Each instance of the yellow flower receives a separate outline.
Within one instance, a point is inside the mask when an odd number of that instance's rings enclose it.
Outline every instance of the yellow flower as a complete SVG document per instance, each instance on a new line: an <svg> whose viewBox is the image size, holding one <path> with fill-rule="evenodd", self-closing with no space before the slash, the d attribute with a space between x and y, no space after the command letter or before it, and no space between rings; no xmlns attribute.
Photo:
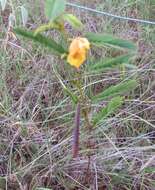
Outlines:
<svg viewBox="0 0 155 190"><path fill-rule="evenodd" d="M73 40L70 45L69 49L69 53L67 59L68 63L73 66L77 68L77 69L79 68L81 64L83 64L86 59L86 55L88 50L90 49L90 45L89 41L85 38L78 37L74 39Z"/></svg>

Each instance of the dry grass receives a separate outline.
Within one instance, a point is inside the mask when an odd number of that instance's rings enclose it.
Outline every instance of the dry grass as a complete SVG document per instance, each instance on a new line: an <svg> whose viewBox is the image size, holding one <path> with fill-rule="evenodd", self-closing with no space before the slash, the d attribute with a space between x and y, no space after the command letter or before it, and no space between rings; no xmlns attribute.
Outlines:
<svg viewBox="0 0 155 190"><path fill-rule="evenodd" d="M135 23L116 20L82 11L69 8L70 11L75 13L86 25L85 31L112 33L118 36L134 41L138 46L138 51L135 63L139 68L126 73L127 76L135 75L139 78L140 84L136 90L128 96L122 109L112 117L107 119L94 129L90 135L81 126L80 143L80 153L78 158L73 159L71 151L72 133L74 126L74 110L69 99L64 93L52 70L52 65L59 65L59 71L66 81L68 74L64 65L57 60L49 51L35 44L20 39L16 40L9 38L6 49L3 49L1 44L0 57L1 72L0 83L0 189L13 190L37 190L41 187L57 190L86 190L90 189L95 190L154 190L155 188L155 123L155 97L154 93L155 87L155 59L154 52L155 45L154 26L140 25ZM82 0L77 2L95 8L133 17L151 19L155 19L153 7L154 0L128 1L117 0L117 1L110 0L98 1L93 0L89 1ZM88 73L84 77L87 85L94 86L94 93L101 90L101 88L113 84L122 78L120 71L116 70L96 75ZM30 15L29 22L27 27L34 28L44 21L42 10L33 1L25 2L29 8ZM6 38L8 14L11 8L10 6L3 14L0 20L0 41L5 42ZM103 56L103 52L97 51L92 53L97 57ZM104 56L110 55L116 56L113 51L105 51ZM22 3L19 1L13 1L13 8ZM90 138L91 149L87 149L86 143ZM94 110L102 106L97 104ZM36 12L35 16L33 13L34 9ZM88 151L90 156L88 159Z"/></svg>

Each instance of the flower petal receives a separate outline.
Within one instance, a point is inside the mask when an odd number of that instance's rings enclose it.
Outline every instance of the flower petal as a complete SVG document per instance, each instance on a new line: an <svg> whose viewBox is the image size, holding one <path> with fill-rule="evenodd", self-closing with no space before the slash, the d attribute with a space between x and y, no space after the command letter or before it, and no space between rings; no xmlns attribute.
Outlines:
<svg viewBox="0 0 155 190"><path fill-rule="evenodd" d="M86 59L86 55L88 50L90 49L90 45L89 41L85 38L78 37L74 39L70 45L69 50L69 54L67 58L68 63L71 65L77 67L75 68L79 68L81 64L83 64Z"/></svg>

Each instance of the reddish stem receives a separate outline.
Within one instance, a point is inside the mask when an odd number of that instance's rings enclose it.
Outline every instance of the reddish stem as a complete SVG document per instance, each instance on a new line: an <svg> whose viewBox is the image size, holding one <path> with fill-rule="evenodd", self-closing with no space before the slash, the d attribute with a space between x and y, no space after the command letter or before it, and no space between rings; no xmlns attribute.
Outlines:
<svg viewBox="0 0 155 190"><path fill-rule="evenodd" d="M80 121L80 103L78 103L77 106L75 118L75 127L73 133L73 141L72 148L73 154L73 158L76 158L78 156L79 148L79 135Z"/></svg>

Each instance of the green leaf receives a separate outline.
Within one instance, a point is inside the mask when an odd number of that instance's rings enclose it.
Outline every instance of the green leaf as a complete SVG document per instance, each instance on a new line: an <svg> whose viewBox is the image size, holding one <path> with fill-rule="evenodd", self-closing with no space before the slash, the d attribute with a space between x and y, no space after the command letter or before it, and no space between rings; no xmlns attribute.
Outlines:
<svg viewBox="0 0 155 190"><path fill-rule="evenodd" d="M116 67L122 65L120 64L128 63L132 55L130 54L127 55L119 56L115 58L109 58L102 60L101 60L96 63L95 63L88 65L88 69L91 71L97 72L101 71L99 72L106 70L104 69Z"/></svg>
<svg viewBox="0 0 155 190"><path fill-rule="evenodd" d="M93 125L94 125L98 124L101 120L105 119L109 116L115 112L116 112L117 109L123 104L123 100L124 98L119 96L114 98L113 98L104 109L103 107L102 110L96 114L95 115L93 118Z"/></svg>
<svg viewBox="0 0 155 190"><path fill-rule="evenodd" d="M92 43L95 45L104 46L111 46L117 48L121 48L135 51L136 49L136 47L132 42L125 40L113 37L114 36L99 34L93 33L90 33L86 34L87 39Z"/></svg>
<svg viewBox="0 0 155 190"><path fill-rule="evenodd" d="M44 36L40 34L35 35L35 33L31 31L27 31L23 29L17 28L16 29L15 27L14 32L22 36L32 40L36 42L38 42L42 45L44 45L44 46L49 48L60 54L63 54L67 52L61 45L57 43L52 39Z"/></svg>
<svg viewBox="0 0 155 190"><path fill-rule="evenodd" d="M65 10L66 1L64 0L46 0L45 3L45 14L47 18L51 21L55 20L55 19L61 15Z"/></svg>
<svg viewBox="0 0 155 190"><path fill-rule="evenodd" d="M99 100L103 100L109 97L114 97L114 96L123 94L123 95L128 92L134 89L137 85L137 81L135 80L129 80L124 82L123 82L114 86L112 86L108 88L102 92L92 98L93 101L95 102Z"/></svg>
<svg viewBox="0 0 155 190"><path fill-rule="evenodd" d="M23 6L21 6L21 13L23 25L24 27L26 25L28 18L28 13L27 9Z"/></svg>
<svg viewBox="0 0 155 190"><path fill-rule="evenodd" d="M40 26L35 30L34 34L35 36L40 33L47 31L51 29L53 29L53 24L47 23L49 24L44 24Z"/></svg>
<svg viewBox="0 0 155 190"><path fill-rule="evenodd" d="M83 27L83 25L81 21L75 16L72 14L64 14L63 16L64 20L65 20L73 27L77 29L79 29Z"/></svg>
<svg viewBox="0 0 155 190"><path fill-rule="evenodd" d="M53 29L55 29L60 30L61 28L60 24L55 22L50 22L46 24L44 24L40 26L35 30L34 35L36 35L43 32Z"/></svg>
<svg viewBox="0 0 155 190"><path fill-rule="evenodd" d="M114 97L109 103L107 109L107 111L108 115L111 114L116 111L116 109L120 107L123 103L124 98L119 96L118 97Z"/></svg>
<svg viewBox="0 0 155 190"><path fill-rule="evenodd" d="M1 5L2 9L2 11L4 11L6 6L7 0L0 0Z"/></svg>

